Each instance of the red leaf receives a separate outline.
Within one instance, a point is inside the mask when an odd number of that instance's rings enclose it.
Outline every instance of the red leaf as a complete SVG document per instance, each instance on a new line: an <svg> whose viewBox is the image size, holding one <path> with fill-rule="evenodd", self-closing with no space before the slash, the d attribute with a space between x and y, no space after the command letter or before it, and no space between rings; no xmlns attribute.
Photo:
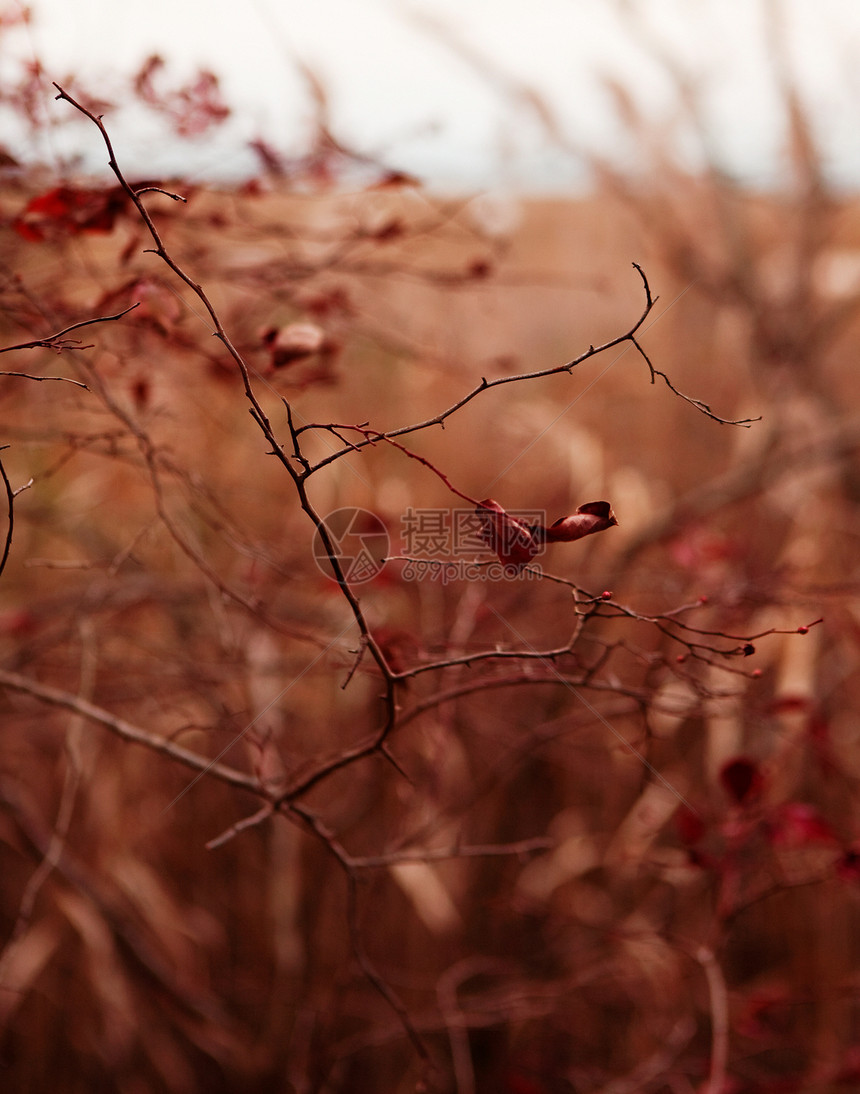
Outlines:
<svg viewBox="0 0 860 1094"><path fill-rule="evenodd" d="M118 186L101 189L83 188L61 185L34 197L12 223L14 228L22 238L32 241L41 241L49 236L66 235L76 235L82 233L108 233L113 230L117 217L126 210L129 199L123 188ZM152 184L147 182L136 185L143 186Z"/></svg>
<svg viewBox="0 0 860 1094"><path fill-rule="evenodd" d="M511 516L494 499L485 499L476 506L476 511L482 522L482 538L504 564L521 568L535 556L546 542L571 542L618 524L609 502L604 501L584 503L571 515L560 518L548 529L542 525L530 525Z"/></svg>
<svg viewBox="0 0 860 1094"><path fill-rule="evenodd" d="M739 805L748 804L759 795L763 787L764 779L759 767L753 760L745 757L737 757L723 765L718 776L728 795Z"/></svg>
<svg viewBox="0 0 860 1094"><path fill-rule="evenodd" d="M771 1038L775 1035L784 1035L789 1032L792 1014L797 1008L798 1000L792 997L787 987L780 984L773 984L752 993L743 1006L735 1022L735 1031L744 1037L761 1040Z"/></svg>
<svg viewBox="0 0 860 1094"><path fill-rule="evenodd" d="M706 833L706 826L702 816L685 805L681 805L675 814L675 824L680 839L686 846L691 846L699 842Z"/></svg>
<svg viewBox="0 0 860 1094"><path fill-rule="evenodd" d="M843 881L855 883L860 881L860 848L856 846L846 848L836 865L836 872L838 877Z"/></svg>
<svg viewBox="0 0 860 1094"><path fill-rule="evenodd" d="M478 280L489 278L493 271L492 264L487 260L483 258L476 258L469 263L467 269L468 276Z"/></svg>
<svg viewBox="0 0 860 1094"><path fill-rule="evenodd" d="M557 519L550 528L543 530L547 542L565 542L572 541L619 524L608 501L598 501L582 504L573 515Z"/></svg>
<svg viewBox="0 0 860 1094"><path fill-rule="evenodd" d="M420 187L420 180L415 176L410 175L402 171L393 169L387 169L382 176L375 184L372 188L376 189L397 188L408 186L413 187Z"/></svg>
<svg viewBox="0 0 860 1094"><path fill-rule="evenodd" d="M777 714L780 713L788 713L805 711L809 710L812 704L810 699L807 695L786 694L774 699L770 704L768 708L769 712Z"/></svg>
<svg viewBox="0 0 860 1094"><path fill-rule="evenodd" d="M519 569L531 561L541 548L542 540L535 535L533 529L524 523L511 516L493 499L485 499L476 508L476 512L481 520L482 527L481 538L497 555L503 564Z"/></svg>
<svg viewBox="0 0 860 1094"><path fill-rule="evenodd" d="M817 810L810 804L799 802L787 802L779 806L771 820L771 838L775 846L796 847L813 842L821 842L830 843L836 839L834 831Z"/></svg>
<svg viewBox="0 0 860 1094"><path fill-rule="evenodd" d="M217 76L208 70L199 69L190 82L175 88L163 88L156 86L159 78L165 67L164 59L157 55L150 55L135 76L134 85L137 95L149 106L167 116L179 136L197 137L225 121L230 114L230 109L223 100Z"/></svg>

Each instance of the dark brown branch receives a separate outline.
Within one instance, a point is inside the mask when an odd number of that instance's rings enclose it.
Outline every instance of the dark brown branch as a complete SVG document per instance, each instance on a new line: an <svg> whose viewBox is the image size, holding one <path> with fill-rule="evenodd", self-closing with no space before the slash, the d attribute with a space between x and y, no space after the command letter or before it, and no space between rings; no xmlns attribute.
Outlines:
<svg viewBox="0 0 860 1094"><path fill-rule="evenodd" d="M443 427L446 420L484 392L503 385L536 380L571 371L576 367L593 357L632 340L652 310L658 298L652 297L647 279L640 266L633 263L643 281L646 298L644 309L632 327L626 332L596 347L591 346L576 358L564 364L524 373L502 376L489 380L485 378L469 392L439 414L419 422L374 435L372 439L358 442L319 460L313 467L314 472L351 452L377 442L423 430L438 425Z"/></svg>
<svg viewBox="0 0 860 1094"><path fill-rule="evenodd" d="M707 403L683 393L674 385L666 374L654 366L649 357L637 339L633 336L630 340L647 365L650 373L652 386L658 377L662 378L668 388L678 397L692 406L711 419L721 424L749 427L753 423L761 421L762 416L746 419L728 419L717 415Z"/></svg>
<svg viewBox="0 0 860 1094"><path fill-rule="evenodd" d="M52 335L7 347L0 348L0 353L36 348L48 348L57 350L91 348L83 346L76 340L66 338L70 333L85 327L98 323L118 321L140 305L135 303L117 314L92 318L75 323ZM47 377L31 376L21 373L0 373L4 375L26 376L28 378L40 380L49 379L67 379L62 377ZM82 387L87 385L71 380L66 381Z"/></svg>
<svg viewBox="0 0 860 1094"><path fill-rule="evenodd" d="M7 498L7 532L2 557L0 561L0 575L2 575L8 560L12 541L14 522L14 499L15 495L3 464L0 459L0 473L2 477ZM9 446L0 446L0 451L6 450Z"/></svg>

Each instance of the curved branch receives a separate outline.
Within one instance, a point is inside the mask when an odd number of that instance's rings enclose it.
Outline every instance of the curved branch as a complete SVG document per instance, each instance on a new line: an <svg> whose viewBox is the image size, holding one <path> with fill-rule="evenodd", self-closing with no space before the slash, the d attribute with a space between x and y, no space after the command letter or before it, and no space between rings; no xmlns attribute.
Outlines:
<svg viewBox="0 0 860 1094"><path fill-rule="evenodd" d="M440 413L423 421L381 433L374 433L372 437L352 444L318 461L311 470L316 471L347 454L384 440L420 431L436 425L444 426L444 422L483 392L499 386L544 378L571 371L577 366L594 357L626 342L635 341L635 335L651 312L658 298L652 296L646 275L637 262L633 264L643 281L646 299L642 313L628 331L596 347L592 345L580 355L567 363L529 372L497 377L489 380L485 377L469 392Z"/></svg>
<svg viewBox="0 0 860 1094"><path fill-rule="evenodd" d="M212 760L172 741L137 726L72 693L50 686L41 684L23 675L0 669L0 685L21 693L28 694L45 703L72 711L91 721L98 723L128 742L142 745L155 752L165 755L191 769L212 776L229 785L260 795L265 795L265 789L256 776L250 775L230 766Z"/></svg>

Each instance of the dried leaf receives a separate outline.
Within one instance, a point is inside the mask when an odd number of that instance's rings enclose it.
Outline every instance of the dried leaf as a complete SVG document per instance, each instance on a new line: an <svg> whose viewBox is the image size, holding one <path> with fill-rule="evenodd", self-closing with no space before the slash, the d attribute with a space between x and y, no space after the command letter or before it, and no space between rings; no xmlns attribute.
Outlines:
<svg viewBox="0 0 860 1094"><path fill-rule="evenodd" d="M510 515L494 499L484 499L475 509L482 523L481 538L496 553L503 564L520 568L532 560L547 542L570 542L617 525L617 520L608 501L599 501L582 504L573 514L558 519L548 529L540 524L530 525Z"/></svg>
<svg viewBox="0 0 860 1094"><path fill-rule="evenodd" d="M570 542L619 524L608 501L599 501L582 504L573 515L560 518L549 528L543 531L548 542Z"/></svg>
<svg viewBox="0 0 860 1094"><path fill-rule="evenodd" d="M503 564L520 568L530 562L542 547L543 540L536 535L534 530L521 521L511 516L493 499L484 499L475 509L481 521L481 538L497 555Z"/></svg>

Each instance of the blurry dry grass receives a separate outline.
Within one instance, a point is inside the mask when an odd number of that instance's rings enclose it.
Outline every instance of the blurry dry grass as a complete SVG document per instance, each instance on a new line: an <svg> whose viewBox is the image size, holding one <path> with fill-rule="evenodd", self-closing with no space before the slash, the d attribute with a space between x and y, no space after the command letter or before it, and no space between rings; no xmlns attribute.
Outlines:
<svg viewBox="0 0 860 1094"><path fill-rule="evenodd" d="M305 802L356 858L412 850L419 861L366 866L353 927L427 1041L437 1069L424 1076L397 1016L363 976L351 947L345 878L324 843L279 816L207 851L204 847L259 805L250 794L195 774L77 714L11 688L2 698L0 1062L9 1091L409 1091L506 1092L703 1090L726 1047L733 1091L843 1089L858 1076L858 892L846 850L860 835L858 796L857 379L860 218L857 205L809 192L794 200L738 195L715 180L666 176L637 193L608 178L601 196L579 202L435 202L410 191L342 197L195 193L187 211L166 207L159 220L170 248L206 286L235 342L259 372L265 409L282 424L281 391L304 420L392 427L439 412L484 376L554 366L626 330L641 311L640 261L660 298L642 341L676 386L730 417L764 416L749 431L716 424L670 394L631 351L596 358L567 376L494 390L412 445L468 494L559 516L589 498L610 497L621 527L568 549L552 547L543 567L648 613L707 598L695 624L741 636L826 619L808 635L766 636L739 668L666 671L680 649L649 624L605 619L582 656L612 647L604 691L520 683L468 693L469 668L412 682L392 748L403 775L376 758L348 768L308 794ZM360 740L376 717L378 679L359 670L344 690L356 638L347 607L311 559L311 527L263 444L195 303L145 254L139 227L124 219L110 236L27 243L3 228L2 346L143 300L127 320L83 331L91 350L5 355L4 368L85 379L91 390L3 377L0 440L12 486L35 480L16 500L12 557L0 583L2 668L91 702L114 716L277 784ZM402 663L500 646L551 648L570 637L570 593L548 582L403 582L392 564L359 594L372 626ZM358 505L382 515L396 541L405 509L457 505L434 475L390 449L368 448L312 480L319 510ZM332 350L272 372L261 332L296 321L318 323ZM749 757L765 779L760 797L733 801L719 772L736 757ZM540 853L431 858L427 849L491 848L530 838L552 843ZM703 825L698 844L675 822L683 797ZM27 203L22 190L0 194L5 222ZM810 816L830 827L817 839Z"/></svg>

